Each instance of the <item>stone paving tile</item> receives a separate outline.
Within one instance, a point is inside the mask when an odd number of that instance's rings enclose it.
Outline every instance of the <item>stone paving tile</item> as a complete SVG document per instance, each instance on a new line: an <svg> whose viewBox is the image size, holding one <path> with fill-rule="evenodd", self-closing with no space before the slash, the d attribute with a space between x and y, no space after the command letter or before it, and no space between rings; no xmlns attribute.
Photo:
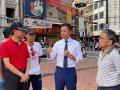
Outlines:
<svg viewBox="0 0 120 90"><path fill-rule="evenodd" d="M78 78L77 77L78 81L77 86L77 90L96 90L96 81L95 83L96 77L96 69L88 69L90 70L85 70L77 72Z"/></svg>
<svg viewBox="0 0 120 90"><path fill-rule="evenodd" d="M87 59L89 60L85 60L81 63L77 64L77 90L96 90L96 81L95 83L96 75L97 67L96 69L97 61L96 59ZM41 63L41 67L43 78L42 76L43 90L55 90L54 76L55 66L55 62L51 62L53 63ZM33 88L29 89L32 90L32 89Z"/></svg>

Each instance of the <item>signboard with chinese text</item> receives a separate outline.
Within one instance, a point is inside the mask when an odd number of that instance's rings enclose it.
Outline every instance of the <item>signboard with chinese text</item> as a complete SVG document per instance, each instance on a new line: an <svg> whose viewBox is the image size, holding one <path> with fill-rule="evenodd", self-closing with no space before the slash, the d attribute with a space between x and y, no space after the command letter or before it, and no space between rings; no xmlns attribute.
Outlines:
<svg viewBox="0 0 120 90"><path fill-rule="evenodd" d="M25 18L24 21L24 25L26 26L33 27L38 28L36 27L43 28L52 28L52 22L38 19Z"/></svg>

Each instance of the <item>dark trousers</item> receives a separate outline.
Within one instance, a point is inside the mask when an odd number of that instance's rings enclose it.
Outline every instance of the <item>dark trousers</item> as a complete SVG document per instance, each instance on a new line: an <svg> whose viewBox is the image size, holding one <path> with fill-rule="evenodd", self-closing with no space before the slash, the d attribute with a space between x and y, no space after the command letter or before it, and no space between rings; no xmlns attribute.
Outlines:
<svg viewBox="0 0 120 90"><path fill-rule="evenodd" d="M29 84L30 87L30 81L32 84L33 90L42 90L42 83L41 74L37 75L30 75Z"/></svg>
<svg viewBox="0 0 120 90"><path fill-rule="evenodd" d="M118 86L106 87L100 87L98 86L97 90L120 90L120 85L116 85Z"/></svg>
<svg viewBox="0 0 120 90"><path fill-rule="evenodd" d="M21 78L18 76L12 73L11 71L7 70L4 72L5 82L4 86L5 90L28 90L28 82L24 83L22 83L20 82ZM26 70L22 71L22 72L26 72L24 71Z"/></svg>
<svg viewBox="0 0 120 90"><path fill-rule="evenodd" d="M76 90L77 78L76 72L75 68L62 68L57 66L56 68L55 75L55 84L56 90L64 90L65 85L67 89L68 90Z"/></svg>

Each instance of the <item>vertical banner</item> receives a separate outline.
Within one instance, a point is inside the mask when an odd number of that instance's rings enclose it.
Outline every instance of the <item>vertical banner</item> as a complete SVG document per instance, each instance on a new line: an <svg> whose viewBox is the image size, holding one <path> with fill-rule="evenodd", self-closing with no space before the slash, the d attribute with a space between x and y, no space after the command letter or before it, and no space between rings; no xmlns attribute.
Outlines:
<svg viewBox="0 0 120 90"><path fill-rule="evenodd" d="M29 16L38 17L45 18L46 16L46 0L24 0L24 8L25 16Z"/></svg>
<svg viewBox="0 0 120 90"><path fill-rule="evenodd" d="M72 19L71 9L67 8L67 23L70 23L71 25Z"/></svg>
<svg viewBox="0 0 120 90"><path fill-rule="evenodd" d="M85 30L84 23L84 17L79 17L79 32L83 32Z"/></svg>

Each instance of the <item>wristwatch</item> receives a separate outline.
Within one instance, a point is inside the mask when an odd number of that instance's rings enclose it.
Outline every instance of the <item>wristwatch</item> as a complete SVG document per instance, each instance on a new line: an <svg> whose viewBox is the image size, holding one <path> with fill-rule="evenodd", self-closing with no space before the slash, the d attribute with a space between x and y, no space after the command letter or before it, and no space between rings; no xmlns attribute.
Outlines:
<svg viewBox="0 0 120 90"><path fill-rule="evenodd" d="M72 53L69 57L70 58L72 59L73 57Z"/></svg>

